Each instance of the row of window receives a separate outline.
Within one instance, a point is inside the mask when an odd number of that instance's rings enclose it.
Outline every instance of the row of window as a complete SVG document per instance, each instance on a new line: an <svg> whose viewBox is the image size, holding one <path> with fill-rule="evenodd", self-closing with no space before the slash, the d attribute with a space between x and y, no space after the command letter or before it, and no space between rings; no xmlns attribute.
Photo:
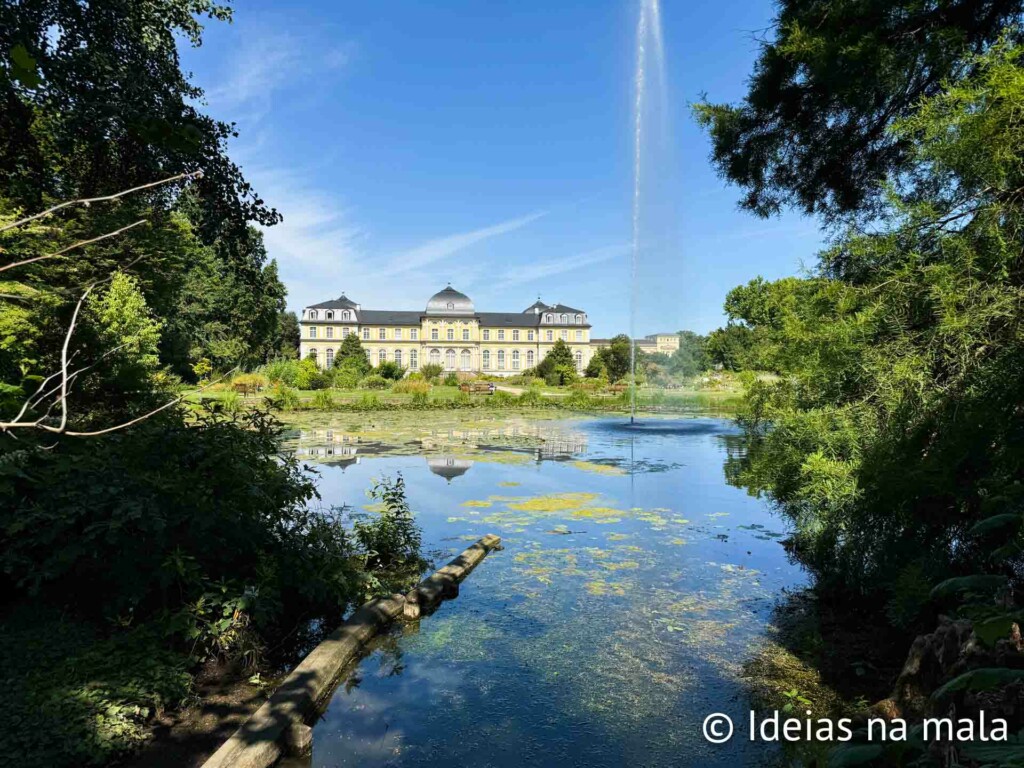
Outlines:
<svg viewBox="0 0 1024 768"><path fill-rule="evenodd" d="M509 370L521 370L521 361L525 360L525 368L532 368L535 363L535 351L529 350L521 356L520 350L512 350L510 354L503 350L499 350L493 355L494 369L499 371L506 370L506 363L510 365ZM456 350L450 349L444 353L444 369L451 371L456 370L457 358L459 363L459 370L468 371L472 370L472 357L470 351L464 349L457 355ZM408 367L411 370L418 370L418 350L409 350L407 359ZM492 354L490 350L482 350L482 370L492 370ZM395 349L390 359L402 366L406 361L402 349ZM433 348L429 353L429 361L434 364L440 364L442 359L441 351ZM335 351L329 347L325 352L325 365L329 368L334 364ZM387 350L382 348L377 351L376 357L377 365L389 359ZM582 351L576 351L574 357L577 369L582 369ZM317 349L311 349L307 355L315 361L319 362Z"/></svg>
<svg viewBox="0 0 1024 768"><path fill-rule="evenodd" d="M569 324L571 317L571 322L578 325L585 323L585 316L580 314L570 315L563 313L558 316L558 321L562 324ZM349 321L355 319L353 312L349 310L341 310L339 318L343 321ZM319 311L315 309L311 309L307 311L307 319L314 320L319 319ZM544 316L544 322L549 323L555 323L555 313L546 313ZM330 320L335 319L336 314L334 310L325 310L325 319ZM449 304L448 309L454 309L454 304Z"/></svg>
<svg viewBox="0 0 1024 768"><path fill-rule="evenodd" d="M342 310L340 314L340 319L344 321L350 321L356 319L350 310ZM316 320L319 318L319 314L318 310L312 309L307 312L308 319L312 320ZM335 319L335 312L332 310L325 310L325 319L330 320Z"/></svg>
<svg viewBox="0 0 1024 768"><path fill-rule="evenodd" d="M413 341L419 340L419 328L408 328L408 340ZM456 328L446 328L445 341L456 341ZM388 328L377 328L377 340L388 340ZM319 328L311 325L308 329L308 339L318 339ZM430 328L430 341L441 341L439 328ZM393 328L392 340L403 340L403 328ZM335 328L329 326L324 329L324 338L329 339L335 338ZM470 330L463 327L460 335L462 341L471 341ZM362 328L361 338L368 341L372 338L371 328ZM516 342L521 341L521 331L516 329L511 331L511 341ZM496 341L506 341L506 330L500 329L496 331ZM491 341L491 329L482 329L482 341ZM569 331L563 328L559 333L559 338L563 341L569 341ZM549 342L554 341L554 330L546 330L544 339ZM535 341L535 334L534 330L527 330L525 339L529 342ZM355 331L346 327L341 329L341 338L345 338ZM574 336L576 343L584 340L582 330L576 330Z"/></svg>

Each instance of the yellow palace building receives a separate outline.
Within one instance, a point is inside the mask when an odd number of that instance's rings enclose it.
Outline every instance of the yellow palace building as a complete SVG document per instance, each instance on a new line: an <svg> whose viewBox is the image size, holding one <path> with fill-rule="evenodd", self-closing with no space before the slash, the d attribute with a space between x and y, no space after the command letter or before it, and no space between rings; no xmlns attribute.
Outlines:
<svg viewBox="0 0 1024 768"><path fill-rule="evenodd" d="M558 339L566 342L572 350L577 369L584 370L591 358L590 325L584 311L559 304L547 305L539 300L521 312L477 312L471 298L449 286L430 297L423 311L370 310L344 296L307 307L302 311L300 356L314 358L320 366L332 366L335 352L343 339L350 334L357 334L373 365L388 360L415 371L428 362L439 364L447 371L511 376L533 367L542 360Z"/></svg>

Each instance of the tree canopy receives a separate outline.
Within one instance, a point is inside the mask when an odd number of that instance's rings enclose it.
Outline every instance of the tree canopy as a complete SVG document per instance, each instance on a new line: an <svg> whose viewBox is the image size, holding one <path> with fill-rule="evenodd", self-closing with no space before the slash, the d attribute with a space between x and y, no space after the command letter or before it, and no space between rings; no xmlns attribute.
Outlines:
<svg viewBox="0 0 1024 768"><path fill-rule="evenodd" d="M746 97L738 104L716 104L706 100L696 107L698 118L709 130L713 142L712 161L722 176L743 188L742 207L764 217L789 206L833 221L851 214L875 215L883 202L882 185L916 169L912 137L892 127L915 113L918 105L976 71L976 56L998 41L1023 14L1021 0L955 0L948 2L909 0L782 0L768 36L763 42Z"/></svg>

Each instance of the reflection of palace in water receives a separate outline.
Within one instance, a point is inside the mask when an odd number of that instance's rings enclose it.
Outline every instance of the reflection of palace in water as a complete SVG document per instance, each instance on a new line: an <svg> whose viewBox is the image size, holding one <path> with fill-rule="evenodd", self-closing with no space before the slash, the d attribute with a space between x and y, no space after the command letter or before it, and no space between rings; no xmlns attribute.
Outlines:
<svg viewBox="0 0 1024 768"><path fill-rule="evenodd" d="M360 462L361 458L375 455L428 453L435 454L425 458L430 471L450 481L468 471L475 461L459 455L468 452L479 452L483 461L487 453L514 453L532 456L537 461L560 460L587 452L588 442L585 432L565 429L551 429L552 425L525 422L503 424L493 427L456 427L428 430L417 439L404 443L405 448L365 438L357 433L327 429L300 430L296 457L347 467Z"/></svg>

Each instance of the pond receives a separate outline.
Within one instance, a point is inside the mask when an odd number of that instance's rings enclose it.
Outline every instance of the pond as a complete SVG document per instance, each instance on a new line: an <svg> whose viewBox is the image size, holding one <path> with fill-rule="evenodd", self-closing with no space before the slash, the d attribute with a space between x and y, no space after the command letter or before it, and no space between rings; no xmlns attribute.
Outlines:
<svg viewBox="0 0 1024 768"><path fill-rule="evenodd" d="M651 418L630 427L627 418L532 417L453 412L444 414L327 414L296 424L288 446L319 469L325 504L369 504L361 496L377 477L402 473L424 534L424 545L439 566L487 532L501 535L505 550L491 554L463 585L460 596L417 624L400 626L381 640L336 691L314 729L312 766L485 766L759 765L773 757L770 748L738 737L719 747L701 738L701 721L711 712L725 712L740 724L749 708L741 678L742 664L762 645L774 603L784 589L804 585L806 578L781 547L782 525L764 503L727 484L723 465L743 452L742 437L729 421L717 418Z"/></svg>

